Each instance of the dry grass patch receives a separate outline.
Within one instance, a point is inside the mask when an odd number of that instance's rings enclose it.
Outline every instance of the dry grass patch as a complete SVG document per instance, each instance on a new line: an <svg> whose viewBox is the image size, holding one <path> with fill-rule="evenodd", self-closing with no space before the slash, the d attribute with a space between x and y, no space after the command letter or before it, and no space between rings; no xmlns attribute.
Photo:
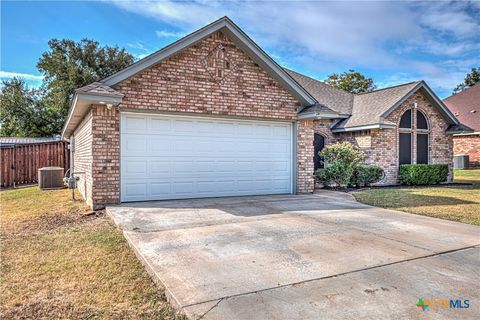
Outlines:
<svg viewBox="0 0 480 320"><path fill-rule="evenodd" d="M361 190L352 193L358 201L367 204L375 206L403 211L411 213L423 215L466 223L480 225L480 170L455 170L455 181L472 183L474 185L468 186L452 186L411 187L391 188L376 188Z"/></svg>
<svg viewBox="0 0 480 320"><path fill-rule="evenodd" d="M110 220L100 215L84 216L80 214L90 210L81 201L73 202L69 190L40 191L37 187L0 191L2 207L1 216L1 234L2 238L0 286L0 317L4 319L19 318L47 319L56 318L84 319L113 318L134 318L183 319L166 301L162 291L157 288L128 246L121 233Z"/></svg>

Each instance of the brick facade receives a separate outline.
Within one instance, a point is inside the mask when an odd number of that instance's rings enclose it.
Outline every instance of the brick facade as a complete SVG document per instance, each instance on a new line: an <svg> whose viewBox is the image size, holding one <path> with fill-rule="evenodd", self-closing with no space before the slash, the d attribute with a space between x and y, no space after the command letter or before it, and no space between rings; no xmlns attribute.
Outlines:
<svg viewBox="0 0 480 320"><path fill-rule="evenodd" d="M101 207L108 203L120 203L120 111L125 110L142 110L156 112L179 112L193 115L202 114L269 120L295 121L299 102L221 32L216 32L209 37L150 68L143 71L119 84L113 88L125 95L122 104L108 111L104 105L93 106L91 111L93 143L92 186L93 192L89 201L95 207ZM297 183L300 192L313 192L313 184L301 179L301 183ZM313 153L308 146L306 151Z"/></svg>
<svg viewBox="0 0 480 320"><path fill-rule="evenodd" d="M296 120L296 109L299 105L298 101L262 69L247 55L236 46L233 41L220 32L216 32L206 39L178 53L174 56L124 81L114 88L125 95L120 109L139 109L169 112L179 112L246 117L253 117L265 119ZM213 61L212 55L223 57ZM220 73L221 77L215 76Z"/></svg>
<svg viewBox="0 0 480 320"><path fill-rule="evenodd" d="M114 89L124 94L123 103L109 110L105 105L94 105L74 134L77 143L75 153L75 171L85 171L79 183L80 191L90 205L95 208L120 202L120 112L133 110L152 112L212 115L267 120L277 120L296 122L297 144L297 171L296 184L298 193L312 192L315 186L313 157L314 149L313 145L314 133L319 133L324 136L326 145L341 141L351 141L367 153L367 163L374 163L384 167L387 177L382 183L392 184L397 182L398 164L398 129L371 130L363 132L333 134L330 129L335 120L297 120L297 109L300 103L221 32L217 32L194 45L114 86ZM398 124L401 115L406 109L414 107L415 103L426 114L430 124L430 163L452 163L452 139L445 134L446 123L441 116L421 93L417 92L408 99L385 120Z"/></svg>
<svg viewBox="0 0 480 320"><path fill-rule="evenodd" d="M398 155L399 143L398 139L399 133L398 127L395 129L379 129L360 131L349 133L328 134L326 130L328 126L325 120L315 121L315 132L324 134L327 138L327 144L343 141L349 141L365 152L367 156L365 160L366 163L380 165L385 171L386 177L380 184L390 185L398 183L399 153ZM452 177L453 158L452 151L452 138L444 132L449 125L442 116L421 92L416 92L407 99L394 111L385 120L394 123L398 125L403 114L407 109L418 110L424 113L429 124L429 163L437 163L448 164L450 169L449 181ZM413 164L416 160L416 130L413 130L414 139L412 145L413 152L412 157ZM416 123L416 112L412 112L413 122Z"/></svg>
<svg viewBox="0 0 480 320"><path fill-rule="evenodd" d="M92 163L93 191L92 199L94 208L101 208L106 204L119 203L120 197L120 143L119 118L119 111L115 108L109 110L104 106L93 106L91 111L92 115L93 153L95 156Z"/></svg>
<svg viewBox="0 0 480 320"><path fill-rule="evenodd" d="M470 135L461 135L453 137L454 151L454 155L465 154L469 155L470 168L480 168L480 134L472 134Z"/></svg>
<svg viewBox="0 0 480 320"><path fill-rule="evenodd" d="M308 193L313 192L315 186L315 182L313 174L314 168L313 158L314 152L313 140L314 138L314 121L310 120L302 120L297 122L297 193Z"/></svg>

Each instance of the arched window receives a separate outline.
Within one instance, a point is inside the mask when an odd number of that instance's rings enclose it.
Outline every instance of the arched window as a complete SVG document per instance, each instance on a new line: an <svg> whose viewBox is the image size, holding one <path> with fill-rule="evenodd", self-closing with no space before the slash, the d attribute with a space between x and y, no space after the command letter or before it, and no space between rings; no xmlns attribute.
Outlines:
<svg viewBox="0 0 480 320"><path fill-rule="evenodd" d="M429 144L428 142L429 138L429 129L427 120L425 116L421 111L417 110L416 115L416 152L416 163L423 163L428 164Z"/></svg>
<svg viewBox="0 0 480 320"><path fill-rule="evenodd" d="M401 118L400 122L399 127L405 129L412 129L412 113L410 108L409 110L405 111Z"/></svg>
<svg viewBox="0 0 480 320"><path fill-rule="evenodd" d="M416 122L413 118L414 114L413 115L414 110L410 109L405 111L400 120L399 125L399 164L408 164L412 163L413 155L413 144L414 138L416 143L416 159L415 163L428 163L429 153L429 128L426 116L419 110L415 110L415 114Z"/></svg>
<svg viewBox="0 0 480 320"><path fill-rule="evenodd" d="M319 152L324 148L325 144L325 138L323 135L315 133L314 136L314 171L316 171L316 170L324 167L323 159L320 157Z"/></svg>

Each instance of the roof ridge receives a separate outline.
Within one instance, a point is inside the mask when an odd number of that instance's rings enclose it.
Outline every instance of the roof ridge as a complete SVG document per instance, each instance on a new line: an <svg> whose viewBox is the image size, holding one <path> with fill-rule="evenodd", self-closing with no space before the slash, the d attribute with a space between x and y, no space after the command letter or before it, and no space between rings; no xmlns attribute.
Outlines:
<svg viewBox="0 0 480 320"><path fill-rule="evenodd" d="M385 90L390 89L391 89L403 86L409 85L415 83L420 83L424 80L415 80L417 81L413 81L406 83L400 84L392 86L379 89L367 92L355 94L353 95L357 96L364 95L372 93L374 93Z"/></svg>

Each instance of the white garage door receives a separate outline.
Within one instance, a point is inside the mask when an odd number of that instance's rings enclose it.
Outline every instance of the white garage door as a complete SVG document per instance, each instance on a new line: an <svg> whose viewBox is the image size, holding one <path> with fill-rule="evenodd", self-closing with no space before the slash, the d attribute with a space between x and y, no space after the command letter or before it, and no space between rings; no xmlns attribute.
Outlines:
<svg viewBox="0 0 480 320"><path fill-rule="evenodd" d="M149 115L129 113L122 113L121 120L121 198L122 202L133 201L191 198L247 195L292 193L292 124L287 123L231 120L160 115Z"/></svg>

